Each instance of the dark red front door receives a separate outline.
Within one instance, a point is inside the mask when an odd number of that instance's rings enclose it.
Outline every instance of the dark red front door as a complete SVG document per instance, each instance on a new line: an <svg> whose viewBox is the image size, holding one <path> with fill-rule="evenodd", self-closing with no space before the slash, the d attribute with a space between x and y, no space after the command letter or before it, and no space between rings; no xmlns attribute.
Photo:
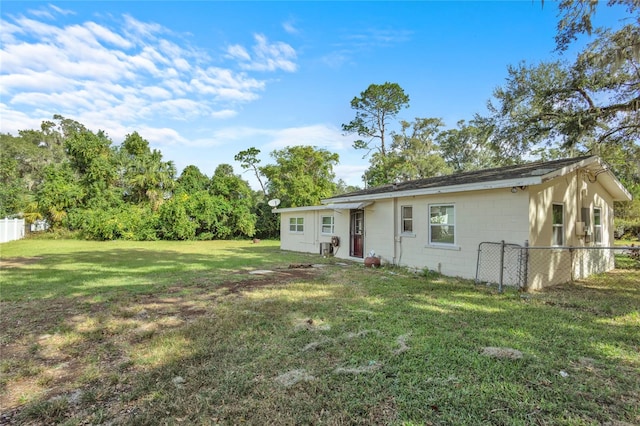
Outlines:
<svg viewBox="0 0 640 426"><path fill-rule="evenodd" d="M363 258L364 246L363 233L364 235L364 210L350 210L350 256Z"/></svg>

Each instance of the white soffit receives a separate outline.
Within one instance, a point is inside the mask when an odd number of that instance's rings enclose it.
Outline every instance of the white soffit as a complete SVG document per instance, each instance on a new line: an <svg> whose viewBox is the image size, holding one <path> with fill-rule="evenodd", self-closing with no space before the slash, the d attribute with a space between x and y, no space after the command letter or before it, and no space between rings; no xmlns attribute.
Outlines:
<svg viewBox="0 0 640 426"><path fill-rule="evenodd" d="M352 210L362 209L367 206L373 204L373 201L365 201L361 202L341 203L335 203L327 204L326 207L332 209L336 210L340 209L347 210Z"/></svg>

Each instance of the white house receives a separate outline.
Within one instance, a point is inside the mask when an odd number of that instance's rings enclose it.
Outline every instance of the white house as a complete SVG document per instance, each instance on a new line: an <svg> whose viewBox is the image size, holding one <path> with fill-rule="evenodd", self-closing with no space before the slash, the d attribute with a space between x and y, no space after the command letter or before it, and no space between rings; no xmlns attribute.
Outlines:
<svg viewBox="0 0 640 426"><path fill-rule="evenodd" d="M475 278L479 244L483 242L505 242L536 247L556 247L613 246L613 201L631 201L630 194L597 155L575 158L525 164L424 179L366 189L326 199L318 206L274 209L281 217L281 249L321 254L331 252L338 258L362 261L372 249L383 263L422 269L427 268L451 276ZM551 264L529 271L525 287L538 288L559 282L560 274L556 274ZM583 271L584 275L613 268L613 259L608 259L595 270Z"/></svg>

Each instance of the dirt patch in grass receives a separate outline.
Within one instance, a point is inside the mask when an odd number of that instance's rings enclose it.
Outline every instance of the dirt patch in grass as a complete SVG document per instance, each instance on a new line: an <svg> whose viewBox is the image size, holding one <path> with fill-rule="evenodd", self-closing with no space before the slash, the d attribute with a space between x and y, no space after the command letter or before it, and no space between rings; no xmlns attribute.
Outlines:
<svg viewBox="0 0 640 426"><path fill-rule="evenodd" d="M36 255L35 257L18 257L9 259L5 259L0 262L0 268L17 268L37 263L44 258Z"/></svg>
<svg viewBox="0 0 640 426"><path fill-rule="evenodd" d="M32 300L17 302L0 302L0 352L3 356L0 360L0 406L3 412L0 424L17 424L25 422L20 414L25 405L36 400L47 406L58 405L54 398L73 393L76 389L97 386L123 392L129 387L126 376L135 372L140 367L135 367L128 354L135 352L137 346L145 345L156 335L214 315L215 303L225 297L241 297L244 293L297 280L310 280L320 272L317 268L276 269L271 274L256 276L243 273L246 277L238 281L231 280L209 287L199 285L164 288L157 294L117 294L103 302L87 297L65 298L50 300ZM40 258L17 258L3 263L3 267L16 267L35 262ZM281 380L309 380L302 374L301 378L292 377ZM113 398L115 404L119 398Z"/></svg>
<svg viewBox="0 0 640 426"><path fill-rule="evenodd" d="M303 382L316 380L316 378L308 373L305 369L296 369L283 374L275 378L275 381L279 384L285 387L290 387L300 382Z"/></svg>
<svg viewBox="0 0 640 426"><path fill-rule="evenodd" d="M483 356L484 355L490 357L502 359L520 359L523 357L523 353L520 351L515 349L502 347L484 347L481 352Z"/></svg>

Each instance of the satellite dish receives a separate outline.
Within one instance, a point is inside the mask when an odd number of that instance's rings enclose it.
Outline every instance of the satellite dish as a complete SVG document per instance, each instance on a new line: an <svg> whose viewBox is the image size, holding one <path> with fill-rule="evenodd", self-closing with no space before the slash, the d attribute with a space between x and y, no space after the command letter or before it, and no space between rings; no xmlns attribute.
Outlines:
<svg viewBox="0 0 640 426"><path fill-rule="evenodd" d="M268 201L268 205L275 208L276 207L280 205L281 201L278 199L273 199Z"/></svg>

